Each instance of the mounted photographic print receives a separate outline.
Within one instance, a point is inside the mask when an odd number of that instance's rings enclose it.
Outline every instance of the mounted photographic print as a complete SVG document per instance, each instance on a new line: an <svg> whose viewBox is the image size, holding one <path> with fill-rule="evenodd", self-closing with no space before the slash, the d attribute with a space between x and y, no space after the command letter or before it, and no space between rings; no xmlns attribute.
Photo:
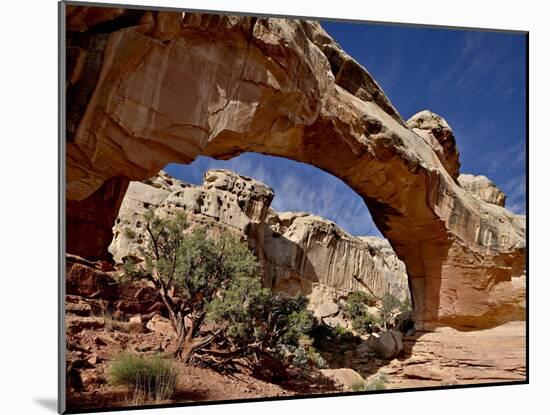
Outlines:
<svg viewBox="0 0 550 415"><path fill-rule="evenodd" d="M334 20L329 18L228 14L224 12L60 2L60 224L60 412L77 412L275 399L307 398L371 393L527 383L526 351L527 75L528 32Z"/></svg>

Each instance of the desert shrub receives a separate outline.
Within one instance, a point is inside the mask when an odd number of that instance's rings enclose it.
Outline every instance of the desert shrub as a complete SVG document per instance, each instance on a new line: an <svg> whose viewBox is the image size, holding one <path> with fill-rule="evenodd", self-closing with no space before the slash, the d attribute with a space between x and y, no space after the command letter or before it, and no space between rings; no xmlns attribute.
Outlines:
<svg viewBox="0 0 550 415"><path fill-rule="evenodd" d="M315 326L311 333L311 337L313 340L313 346L318 349L324 351L333 350L335 346L339 346L352 348L361 343L361 338L353 333L352 331L340 325L333 327L324 324L320 324ZM343 354L338 353L333 356L334 359L343 358Z"/></svg>
<svg viewBox="0 0 550 415"><path fill-rule="evenodd" d="M296 367L304 370L308 369L309 365L309 360L308 355L304 348L302 347L297 347L294 351L292 361L292 365Z"/></svg>
<svg viewBox="0 0 550 415"><path fill-rule="evenodd" d="M363 391L365 390L366 386L366 382L364 381L355 381L351 386L352 391L356 392Z"/></svg>
<svg viewBox="0 0 550 415"><path fill-rule="evenodd" d="M312 368L323 369L327 367L327 363L323 357L316 351L314 347L310 346L307 350L301 346L293 348L291 353L292 357L291 361L292 365L303 370L308 370Z"/></svg>
<svg viewBox="0 0 550 415"><path fill-rule="evenodd" d="M337 325L336 327L332 329L332 336L330 337L334 337L337 341L342 342L347 342L354 341L356 340L356 336L348 329L340 325Z"/></svg>
<svg viewBox="0 0 550 415"><path fill-rule="evenodd" d="M312 330L314 322L313 315L307 309L307 299L301 296L286 298L274 295L270 289L262 287L260 281L257 277L242 276L236 278L224 289L220 290L217 297L207 306L207 319L217 324L226 326L226 334L236 347L253 351L250 347L264 351L272 351L283 346L297 346L301 337Z"/></svg>
<svg viewBox="0 0 550 415"><path fill-rule="evenodd" d="M385 381L386 383L387 379L384 375L380 375L368 381L360 381L353 383L351 387L353 391L357 392L362 391L366 391L385 390L386 388Z"/></svg>
<svg viewBox="0 0 550 415"><path fill-rule="evenodd" d="M177 383L178 371L171 362L159 356L144 357L128 352L122 352L115 357L109 368L109 381L114 385L124 385L133 388L134 396L144 395L146 400L163 401L170 398L173 394Z"/></svg>
<svg viewBox="0 0 550 415"><path fill-rule="evenodd" d="M319 369L323 369L328 367L327 363L325 359L312 347L310 347L307 354L309 360L313 366Z"/></svg>
<svg viewBox="0 0 550 415"><path fill-rule="evenodd" d="M384 381L379 378L376 378L367 383L364 390L366 391L385 390L386 388Z"/></svg>
<svg viewBox="0 0 550 415"><path fill-rule="evenodd" d="M304 295L298 295L294 297L286 298L276 297L272 305L277 309L278 318L280 321L278 325L282 334L280 339L283 344L296 345L300 339L310 334L313 330L315 326L315 319L311 311L307 310L308 300Z"/></svg>
<svg viewBox="0 0 550 415"><path fill-rule="evenodd" d="M117 282L126 282L132 279L138 279L144 277L145 275L143 268L140 268L136 259L131 257L124 257L123 260L122 269L122 273L116 277Z"/></svg>
<svg viewBox="0 0 550 415"><path fill-rule="evenodd" d="M354 291L348 295L346 303L342 306L342 310L345 317L351 320L353 329L360 334L371 333L376 325L378 324L378 319L367 311L367 306L374 303L374 299L362 291Z"/></svg>
<svg viewBox="0 0 550 415"><path fill-rule="evenodd" d="M372 333L377 325L378 325L379 321L376 317L371 314L365 311L362 315L357 316L352 319L352 326L355 331L361 334Z"/></svg>
<svg viewBox="0 0 550 415"><path fill-rule="evenodd" d="M349 293L346 300L346 307L348 311L352 314L357 314L355 313L361 312L364 306L374 306L376 303L376 299L371 295L362 291L354 291Z"/></svg>
<svg viewBox="0 0 550 415"><path fill-rule="evenodd" d="M127 274L149 276L168 310L168 314L178 337L185 340L179 343L175 355L188 363L197 351L208 346L222 330L201 338L201 330L206 314L205 307L222 288L235 278L253 277L257 266L255 258L245 245L232 237L226 236L217 241L207 238L205 229L198 228L189 233L184 232L188 226L184 213L177 213L170 217L161 218L152 211L148 211L144 214L147 237L140 251L145 260L143 264L137 264L130 260L126 262L125 267ZM180 301L176 302L166 292L172 285L175 289L175 293ZM190 324L182 324L186 319Z"/></svg>

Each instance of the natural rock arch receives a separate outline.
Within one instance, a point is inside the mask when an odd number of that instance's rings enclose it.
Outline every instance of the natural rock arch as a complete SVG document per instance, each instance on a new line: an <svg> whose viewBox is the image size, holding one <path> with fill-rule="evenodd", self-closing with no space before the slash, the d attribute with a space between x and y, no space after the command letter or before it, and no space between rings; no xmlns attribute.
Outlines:
<svg viewBox="0 0 550 415"><path fill-rule="evenodd" d="M228 159L248 150L312 164L342 179L364 199L378 227L407 267L417 326L427 328L437 324L478 328L524 318L525 282L525 236L521 221L502 207L486 203L457 184L457 162L445 163L448 134L441 134L441 125L423 131L416 118L409 128L368 72L343 51L317 23L295 20L110 9L100 11L68 5L67 124L67 251L85 256L101 256L106 250L112 225L129 180L141 180L153 175L169 162L188 163L200 155Z"/></svg>

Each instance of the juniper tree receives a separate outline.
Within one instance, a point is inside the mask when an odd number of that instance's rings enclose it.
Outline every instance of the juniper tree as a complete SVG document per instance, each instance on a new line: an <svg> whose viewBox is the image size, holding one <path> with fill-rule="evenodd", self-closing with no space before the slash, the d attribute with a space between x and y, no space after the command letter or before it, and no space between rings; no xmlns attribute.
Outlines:
<svg viewBox="0 0 550 415"><path fill-rule="evenodd" d="M273 348L278 343L296 343L300 334L310 329L314 318L306 311L307 301L304 297L284 298L276 296L267 288L263 288L257 275L258 265L257 260L246 244L229 235L225 235L216 241L208 238L203 228L196 228L191 233L186 232L187 224L184 214L177 214L170 218L161 218L148 211L145 216L145 228L148 236L140 254L145 258L144 267L129 261L125 266L126 272L142 274L152 280L164 304L177 335L177 341L174 354L188 363L194 354L206 348L215 339L223 335L232 343L234 355ZM214 328L205 334L201 331L207 315L210 322L214 323ZM169 294L171 288L174 292Z"/></svg>

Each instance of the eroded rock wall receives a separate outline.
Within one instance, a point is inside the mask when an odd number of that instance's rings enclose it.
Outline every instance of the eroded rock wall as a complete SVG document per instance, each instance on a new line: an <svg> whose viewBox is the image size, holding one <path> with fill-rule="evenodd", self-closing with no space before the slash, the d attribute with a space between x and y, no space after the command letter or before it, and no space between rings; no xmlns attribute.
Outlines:
<svg viewBox="0 0 550 415"><path fill-rule="evenodd" d="M460 174L458 177L458 184L465 189L485 202L503 207L505 206L506 196L493 182L486 177L482 175Z"/></svg>
<svg viewBox="0 0 550 415"><path fill-rule="evenodd" d="M174 179L162 172L157 176L142 182L131 182L122 204L113 230L114 236L109 249L117 263L121 263L126 256L141 256L140 248L147 238L143 215L149 208L162 216L171 215L178 211L185 212L191 229L200 226L205 227L211 236L216 237L228 231L247 241L262 263L261 272L265 283L277 292L292 295L302 293L309 296L313 309L333 304L337 312L337 302L352 291L361 290L380 298L388 291L402 299L408 296L407 277L404 264L398 259L387 241L374 237L353 237L327 219L301 212L277 212L269 208L274 195L272 190L266 185L253 179L224 170L210 170L205 173L203 185L193 186Z"/></svg>
<svg viewBox="0 0 550 415"><path fill-rule="evenodd" d="M273 288L293 294L302 293L310 294L317 289L318 303L332 299L336 303L340 296L344 296L354 290L367 291L379 299L388 291L402 299L408 296L406 270L404 264L398 259L387 241L374 237L355 237L342 230L335 223L318 216L302 212L286 212L280 213L270 210L267 220L268 228L265 240L266 262L266 276L271 279Z"/></svg>

